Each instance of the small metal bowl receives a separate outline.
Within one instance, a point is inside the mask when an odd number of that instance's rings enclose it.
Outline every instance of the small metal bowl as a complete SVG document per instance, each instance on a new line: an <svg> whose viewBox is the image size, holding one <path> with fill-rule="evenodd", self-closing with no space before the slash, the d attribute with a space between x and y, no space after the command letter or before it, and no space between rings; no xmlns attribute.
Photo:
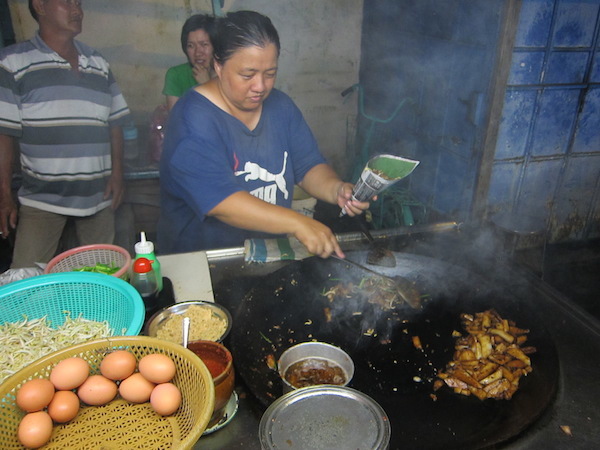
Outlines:
<svg viewBox="0 0 600 450"><path fill-rule="evenodd" d="M144 330L144 334L152 337L156 337L159 329L168 319L174 315L179 315L184 316L188 309L193 306L198 306L210 309L213 317L217 317L225 320L226 324L225 330L219 338L214 341L218 342L222 342L228 335L231 330L232 324L232 318L230 313L226 308L219 304L208 301L185 301L170 305L156 312L146 323ZM197 326L192 319L191 324L190 343L194 340L192 338L194 330ZM209 339L200 339L204 341Z"/></svg>
<svg viewBox="0 0 600 450"><path fill-rule="evenodd" d="M340 367L344 373L345 381L342 385L345 386L350 382L354 374L354 364L351 358L345 351L338 347L327 343L311 341L297 344L289 348L283 352L279 359L278 364L279 373L283 384L283 394L287 393L298 388L288 382L285 377L286 372L292 365L301 361L309 359L326 360Z"/></svg>

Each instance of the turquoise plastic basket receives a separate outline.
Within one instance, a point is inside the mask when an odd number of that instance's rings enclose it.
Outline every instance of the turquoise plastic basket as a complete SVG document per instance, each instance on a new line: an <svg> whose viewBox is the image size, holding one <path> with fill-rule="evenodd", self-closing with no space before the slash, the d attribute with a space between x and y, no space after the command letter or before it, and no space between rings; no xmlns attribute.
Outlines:
<svg viewBox="0 0 600 450"><path fill-rule="evenodd" d="M46 316L52 327L58 327L64 323L66 310L72 319L80 317L96 321L107 321L115 336L133 336L139 334L145 318L145 305L139 293L128 283L118 278L109 275L81 272L69 272L36 276L28 279L11 283L0 288L0 323L23 321L25 315L28 320L37 319Z"/></svg>

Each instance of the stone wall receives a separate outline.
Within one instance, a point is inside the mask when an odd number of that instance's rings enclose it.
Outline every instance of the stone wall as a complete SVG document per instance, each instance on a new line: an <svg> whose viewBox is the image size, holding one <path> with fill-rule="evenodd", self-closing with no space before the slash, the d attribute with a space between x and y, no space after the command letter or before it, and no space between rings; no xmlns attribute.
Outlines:
<svg viewBox="0 0 600 450"><path fill-rule="evenodd" d="M358 81L361 37L362 0L216 0L217 13L243 9L255 10L269 16L280 33L282 48L279 73L276 86L289 94L302 110L318 141L324 154L342 174L346 169L346 135L347 121L356 115L356 97L344 101L340 94L344 89ZM186 61L180 45L181 26L189 15L200 12L213 14L213 0L85 0L83 4L85 15L83 32L78 39L96 48L107 58L134 114L136 123L143 129L147 125L149 116L155 107L165 100L161 93L166 70L173 65ZM28 12L27 0L9 0L17 42L29 38L38 27Z"/></svg>

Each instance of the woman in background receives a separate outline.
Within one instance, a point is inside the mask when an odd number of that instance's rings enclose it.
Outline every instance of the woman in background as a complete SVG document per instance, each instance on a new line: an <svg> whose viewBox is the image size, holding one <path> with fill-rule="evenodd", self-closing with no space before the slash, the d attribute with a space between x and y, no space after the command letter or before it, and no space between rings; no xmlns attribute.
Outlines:
<svg viewBox="0 0 600 450"><path fill-rule="evenodd" d="M279 35L269 18L253 11L237 11L217 20L214 43L214 66L217 77L188 91L177 103L170 113L160 165L161 193L161 213L158 229L158 245L161 253L177 253L208 249L242 246L245 239L272 236L295 236L311 253L325 258L334 253L341 257L345 256L334 234L326 225L291 209L293 187L297 184L313 197L344 208L350 216L361 213L370 203L351 200L353 185L342 181L321 155L316 141L300 111L288 95L274 88L280 51Z"/></svg>
<svg viewBox="0 0 600 450"><path fill-rule="evenodd" d="M163 93L166 97L167 107L169 111L180 97L190 88L204 83L214 77L213 64L213 53L212 36L214 28L214 18L208 15L198 14L188 18L182 27L181 38L182 48L187 57L188 62L169 68L166 74Z"/></svg>
<svg viewBox="0 0 600 450"><path fill-rule="evenodd" d="M150 149L151 159L156 162L160 160L163 145L165 128L169 112L177 101L186 91L195 86L206 82L215 76L213 68L213 54L212 35L214 31L214 18L208 15L198 14L188 18L182 27L181 36L181 46L187 57L188 62L169 68L166 74L162 93L166 96L166 104L161 104L153 111L150 121Z"/></svg>

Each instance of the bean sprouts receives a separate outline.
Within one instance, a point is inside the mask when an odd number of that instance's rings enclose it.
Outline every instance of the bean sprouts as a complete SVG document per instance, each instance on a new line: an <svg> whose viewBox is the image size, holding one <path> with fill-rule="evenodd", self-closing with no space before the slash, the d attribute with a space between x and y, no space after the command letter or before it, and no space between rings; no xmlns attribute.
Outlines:
<svg viewBox="0 0 600 450"><path fill-rule="evenodd" d="M94 339L98 339L112 335L108 321L100 322L90 320L80 317L73 319L68 311L64 311L65 321L62 325L56 328L52 328L46 316L30 320L25 315L23 321L1 324L0 328L0 383L7 378L38 359L51 353L73 345Z"/></svg>

